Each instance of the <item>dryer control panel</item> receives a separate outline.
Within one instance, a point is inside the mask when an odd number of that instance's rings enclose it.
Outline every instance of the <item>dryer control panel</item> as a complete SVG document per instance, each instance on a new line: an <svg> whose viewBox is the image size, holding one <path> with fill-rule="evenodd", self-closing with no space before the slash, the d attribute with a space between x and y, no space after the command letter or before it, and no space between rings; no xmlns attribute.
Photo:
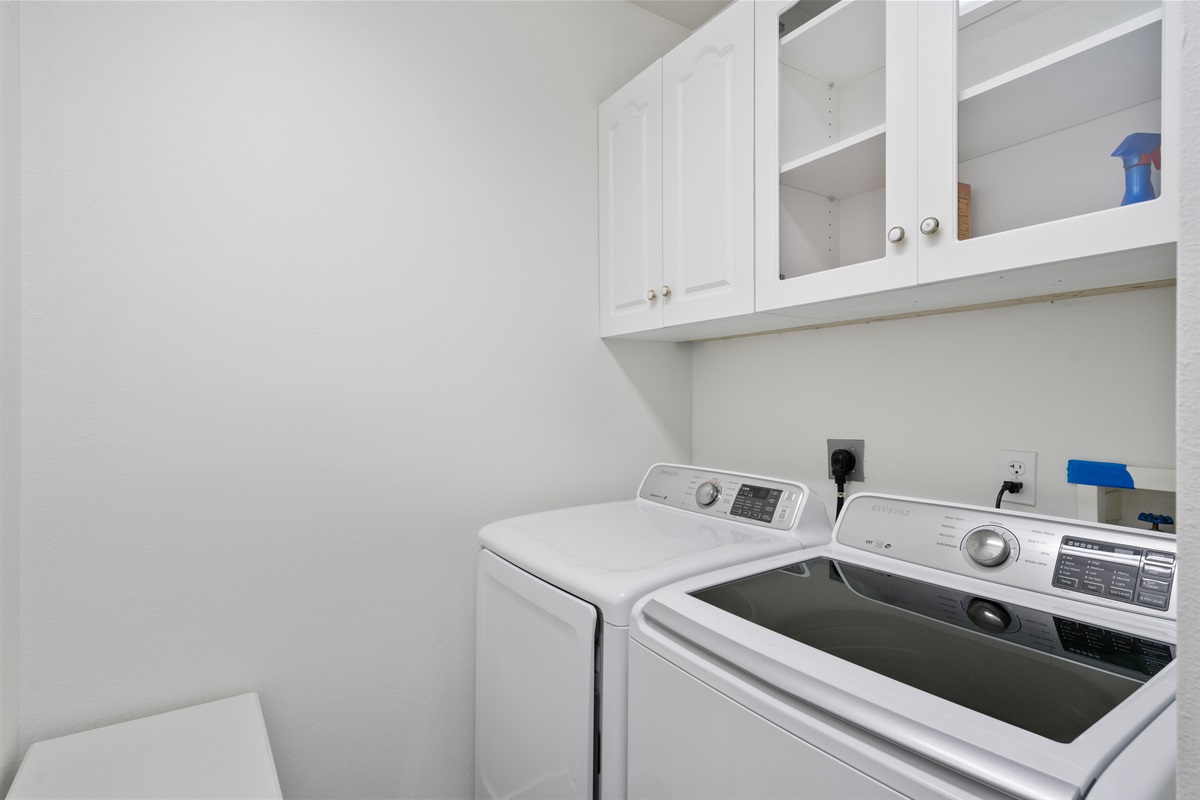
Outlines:
<svg viewBox="0 0 1200 800"><path fill-rule="evenodd" d="M837 543L887 557L1002 584L1170 619L1175 619L1176 571L1176 543L1173 535L1076 520L1059 519L1003 509L953 505L941 502L863 493L849 499L833 533Z"/></svg>
<svg viewBox="0 0 1200 800"><path fill-rule="evenodd" d="M796 524L808 495L808 489L801 484L774 479L679 465L657 464L649 470L639 489L638 496L642 500L707 516L738 521L782 531L791 530Z"/></svg>

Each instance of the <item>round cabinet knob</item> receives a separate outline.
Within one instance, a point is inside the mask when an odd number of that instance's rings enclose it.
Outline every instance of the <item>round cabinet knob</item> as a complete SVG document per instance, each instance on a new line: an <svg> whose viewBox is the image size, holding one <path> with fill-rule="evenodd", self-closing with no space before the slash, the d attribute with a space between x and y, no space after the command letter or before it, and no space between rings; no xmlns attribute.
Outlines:
<svg viewBox="0 0 1200 800"><path fill-rule="evenodd" d="M705 481L698 486L695 492L695 497L697 504L701 507L708 507L714 504L719 497L721 490L719 484L714 481Z"/></svg>
<svg viewBox="0 0 1200 800"><path fill-rule="evenodd" d="M657 300L658 296L656 292L652 289L647 292L646 299L651 302Z"/></svg>
<svg viewBox="0 0 1200 800"><path fill-rule="evenodd" d="M999 634L1007 631L1012 621L1011 614L1002 606L998 603L980 598L973 598L967 605L967 615L978 628L988 633Z"/></svg>
<svg viewBox="0 0 1200 800"><path fill-rule="evenodd" d="M930 217L922 220L920 227L921 232L926 235L931 235L937 232L939 228L939 222L936 218Z"/></svg>
<svg viewBox="0 0 1200 800"><path fill-rule="evenodd" d="M903 227L897 226L892 228L888 231L887 238L890 243L896 244L902 241L905 236L905 231Z"/></svg>
<svg viewBox="0 0 1200 800"><path fill-rule="evenodd" d="M671 288L667 285L664 284L661 288L661 293L662 297L666 298L671 295Z"/></svg>
<svg viewBox="0 0 1200 800"><path fill-rule="evenodd" d="M1010 555L1011 547L1001 531L993 528L984 527L975 529L968 534L964 542L965 550L970 559L981 566L990 567L996 566L1004 562Z"/></svg>

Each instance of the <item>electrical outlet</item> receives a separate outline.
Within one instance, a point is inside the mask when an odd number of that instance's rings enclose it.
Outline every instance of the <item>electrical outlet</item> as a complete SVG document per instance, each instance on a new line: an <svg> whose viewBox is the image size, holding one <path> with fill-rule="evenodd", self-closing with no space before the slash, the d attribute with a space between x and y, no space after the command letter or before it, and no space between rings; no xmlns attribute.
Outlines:
<svg viewBox="0 0 1200 800"><path fill-rule="evenodd" d="M835 450L845 449L851 452L855 457L855 467L847 474L847 482L855 481L860 482L864 481L865 444L863 440L839 439L828 439L826 464L829 465L831 456ZM833 478L832 469L830 466L828 476L831 481Z"/></svg>
<svg viewBox="0 0 1200 800"><path fill-rule="evenodd" d="M1021 492L1016 494L1005 492L1002 502L1025 505L1036 505L1037 453L1028 451L1001 450L999 464L1000 482L1009 481L1019 481L1023 484Z"/></svg>

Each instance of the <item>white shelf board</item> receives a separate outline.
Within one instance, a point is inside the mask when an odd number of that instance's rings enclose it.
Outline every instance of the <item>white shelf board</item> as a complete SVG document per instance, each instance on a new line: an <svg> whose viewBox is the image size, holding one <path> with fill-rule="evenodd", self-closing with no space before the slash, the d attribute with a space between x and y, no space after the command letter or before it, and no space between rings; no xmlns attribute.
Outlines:
<svg viewBox="0 0 1200 800"><path fill-rule="evenodd" d="M842 199L885 187L885 159L886 125L880 125L782 166L780 173L780 183L808 192L836 199Z"/></svg>
<svg viewBox="0 0 1200 800"><path fill-rule="evenodd" d="M779 58L782 63L823 81L838 86L855 81L885 66L885 36L886 12L884 0L845 0L780 40Z"/></svg>
<svg viewBox="0 0 1200 800"><path fill-rule="evenodd" d="M960 30L1009 6L1014 4L1018 0L959 0L959 12L958 29Z"/></svg>
<svg viewBox="0 0 1200 800"><path fill-rule="evenodd" d="M965 161L1161 97L1161 11L1153 11L959 93L959 161Z"/></svg>

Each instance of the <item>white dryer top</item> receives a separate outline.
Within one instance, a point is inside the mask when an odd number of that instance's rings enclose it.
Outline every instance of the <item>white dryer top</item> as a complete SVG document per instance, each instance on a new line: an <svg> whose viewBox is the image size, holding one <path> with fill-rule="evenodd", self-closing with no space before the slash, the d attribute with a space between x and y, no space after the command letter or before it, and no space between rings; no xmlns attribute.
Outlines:
<svg viewBox="0 0 1200 800"><path fill-rule="evenodd" d="M649 592L679 580L740 563L829 541L831 531L823 506L802 484L784 484L775 480L672 465L654 465L646 480L666 466L679 475L681 489L664 502L648 496L645 481L640 499L553 510L508 519L485 526L479 533L480 546L560 589L598 607L606 624L628 626L633 604ZM752 488L773 483L795 490L786 531L737 519L734 498ZM713 479L719 481L725 494L721 502L695 511L679 507L678 497Z"/></svg>

